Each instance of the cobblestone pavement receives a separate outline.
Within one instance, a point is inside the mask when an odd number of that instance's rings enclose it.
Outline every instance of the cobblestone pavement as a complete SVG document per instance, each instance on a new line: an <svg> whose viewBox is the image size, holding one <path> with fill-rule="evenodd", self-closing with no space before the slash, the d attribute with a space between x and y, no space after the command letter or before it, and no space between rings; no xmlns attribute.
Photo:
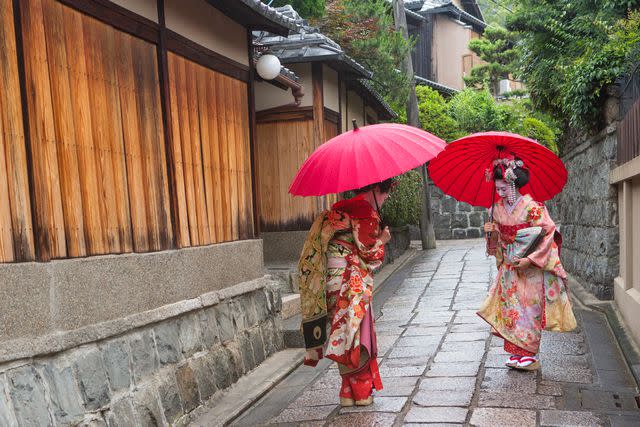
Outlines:
<svg viewBox="0 0 640 427"><path fill-rule="evenodd" d="M635 397L635 384L621 356L604 316L574 303L579 329L571 334L544 333L541 351L542 369L536 372L521 372L506 368L502 340L491 336L488 325L475 314L496 272L493 260L486 257L482 241L439 242L438 249L420 253L378 304L382 312L377 321L380 369L385 390L376 393L372 407L342 408L338 405L339 375L335 365L324 361L317 369L301 366L236 421L233 425L373 426L454 425L495 426L561 426L640 425L640 415Z"/></svg>

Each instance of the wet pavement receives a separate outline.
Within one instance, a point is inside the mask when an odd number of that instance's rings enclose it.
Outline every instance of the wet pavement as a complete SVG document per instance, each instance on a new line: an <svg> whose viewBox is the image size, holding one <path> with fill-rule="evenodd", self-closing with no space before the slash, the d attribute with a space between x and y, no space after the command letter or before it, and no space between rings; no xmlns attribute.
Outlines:
<svg viewBox="0 0 640 427"><path fill-rule="evenodd" d="M485 426L640 426L636 384L626 365L604 316L575 302L573 306L580 326L572 333L544 333L541 348L542 369L535 372L513 371L504 365L507 356L502 347L502 340L491 336L489 326L475 314L497 272L493 259L485 257L483 240L439 242L438 249L419 253L411 262L389 278L373 302L376 309L380 371L385 389L375 393L374 404L367 407L341 408L338 403L340 378L335 364L325 360L316 368L300 366L235 421L232 425L363 426L463 425Z"/></svg>

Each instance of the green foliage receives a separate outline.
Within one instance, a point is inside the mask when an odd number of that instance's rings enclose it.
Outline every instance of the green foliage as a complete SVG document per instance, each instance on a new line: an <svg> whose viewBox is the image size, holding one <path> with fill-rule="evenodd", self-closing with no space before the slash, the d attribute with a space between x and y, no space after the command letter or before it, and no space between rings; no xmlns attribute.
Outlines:
<svg viewBox="0 0 640 427"><path fill-rule="evenodd" d="M558 154L558 148L556 142L556 136L550 127L540 120L532 117L528 117L523 120L522 125L523 131L520 133L524 136L534 139L554 152Z"/></svg>
<svg viewBox="0 0 640 427"><path fill-rule="evenodd" d="M486 88L482 90L465 89L454 96L449 103L449 108L452 118L458 123L461 130L467 133L472 133L493 130L499 130L503 128L504 120L503 116L495 100Z"/></svg>
<svg viewBox="0 0 640 427"><path fill-rule="evenodd" d="M411 46L394 28L393 15L390 4L385 0L328 0L325 16L313 24L320 26L321 31L338 43L350 56L363 65L374 74L372 82L374 87L396 111L404 110L410 88L413 82L402 73L396 71L401 68L403 56L410 50Z"/></svg>
<svg viewBox="0 0 640 427"><path fill-rule="evenodd" d="M421 128L449 142L462 136L458 123L449 113L449 107L446 100L435 90L426 86L416 86L416 93L418 101L420 123Z"/></svg>
<svg viewBox="0 0 640 427"><path fill-rule="evenodd" d="M448 102L435 91L427 87L417 87L419 104L421 127L426 130L448 141L454 140L467 134L492 130L513 132L536 140L553 151L558 153L557 137L560 133L558 125L550 116L534 110L530 99L517 99L501 102L496 101L486 89L482 90L467 89L458 93Z"/></svg>
<svg viewBox="0 0 640 427"><path fill-rule="evenodd" d="M326 0L274 0L271 6L274 7L279 7L287 5L291 5L302 17L307 19L314 18L321 18L324 14L326 4ZM268 4L268 1L264 0L262 1Z"/></svg>
<svg viewBox="0 0 640 427"><path fill-rule="evenodd" d="M640 0L521 0L513 6L514 13L507 17L507 28L517 33L518 41L520 75L530 91L535 106L557 117L562 117L568 125L590 129L600 126L600 112L603 100L603 88L612 83L634 63L638 60L638 46L640 42L640 22L639 11L627 15L627 10L640 7Z"/></svg>
<svg viewBox="0 0 640 427"><path fill-rule="evenodd" d="M419 173L415 171L410 171L398 177L398 185L381 208L382 217L388 225L396 227L412 224L418 225L422 207L421 188L422 190L422 179Z"/></svg>
<svg viewBox="0 0 640 427"><path fill-rule="evenodd" d="M498 93L500 80L508 78L514 73L514 62L517 57L517 51L515 48L515 39L514 35L504 28L497 26L489 26L485 30L482 38L474 39L469 43L469 49L480 57L484 63L472 69L470 75L464 78L466 85L470 87L482 88L487 87L495 97Z"/></svg>

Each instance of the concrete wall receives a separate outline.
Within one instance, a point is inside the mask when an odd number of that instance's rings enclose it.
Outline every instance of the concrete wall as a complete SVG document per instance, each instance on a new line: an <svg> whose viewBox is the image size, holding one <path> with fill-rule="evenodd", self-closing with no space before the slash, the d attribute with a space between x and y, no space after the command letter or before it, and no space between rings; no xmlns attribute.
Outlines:
<svg viewBox="0 0 640 427"><path fill-rule="evenodd" d="M338 72L323 64L323 94L325 107L337 113L341 112L340 111L339 77Z"/></svg>
<svg viewBox="0 0 640 427"><path fill-rule="evenodd" d="M265 251L264 252L265 262L266 266L291 264L297 262L299 258L309 230L303 231L271 232L264 232L259 236L263 239Z"/></svg>
<svg viewBox="0 0 640 427"><path fill-rule="evenodd" d="M280 315L281 301L276 285L264 278L224 290L202 295L198 299L185 301L162 313L147 312L146 321L123 333L112 333L104 338L84 345L42 355L36 359L0 364L0 426L60 426L64 425L103 426L157 426L180 425L182 416L227 388L269 356L284 347Z"/></svg>
<svg viewBox="0 0 640 427"><path fill-rule="evenodd" d="M620 271L614 282L614 293L616 303L625 321L637 343L640 343L640 261L640 210L640 156L613 170L610 177L610 182L616 185L618 192L619 220L620 224Z"/></svg>
<svg viewBox="0 0 640 427"><path fill-rule="evenodd" d="M112 2L117 4L129 10L142 16L155 22L158 22L158 18L157 1L153 0L111 0Z"/></svg>
<svg viewBox="0 0 640 427"><path fill-rule="evenodd" d="M573 138L565 143L565 152L561 157L569 173L568 181L562 193L546 205L551 209L551 215L559 226L564 238L561 259L566 270L578 278L592 294L601 299L613 299L613 282L619 270L618 204L616 188L609 183L609 175L615 164L617 149L615 126L611 126L595 136L587 139Z"/></svg>
<svg viewBox="0 0 640 427"><path fill-rule="evenodd" d="M119 319L175 303L261 277L264 273L261 240L249 240L208 246L142 254L129 254L54 261L47 263L0 264L0 360L36 355L60 347L63 332L79 335L71 340L83 339L81 331L94 325Z"/></svg>
<svg viewBox="0 0 640 427"><path fill-rule="evenodd" d="M436 81L440 83L456 89L464 89L462 57L473 53L467 48L472 35L471 29L456 22L452 19L444 15L435 15L434 23L432 48L433 56L432 61Z"/></svg>
<svg viewBox="0 0 640 427"><path fill-rule="evenodd" d="M165 8L166 24L168 28L197 43L209 49L244 65L248 65L248 45L246 28L229 18L204 0L165 0Z"/></svg>

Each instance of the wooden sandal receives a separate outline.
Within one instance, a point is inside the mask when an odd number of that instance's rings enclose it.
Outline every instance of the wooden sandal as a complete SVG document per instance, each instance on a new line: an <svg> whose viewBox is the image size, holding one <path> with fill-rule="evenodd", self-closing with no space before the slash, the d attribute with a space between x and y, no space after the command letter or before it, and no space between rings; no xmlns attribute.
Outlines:
<svg viewBox="0 0 640 427"><path fill-rule="evenodd" d="M505 363L506 366L510 368L515 368L520 360L522 356L515 355L511 355L507 360Z"/></svg>
<svg viewBox="0 0 640 427"><path fill-rule="evenodd" d="M367 406L372 404L373 402L373 396L369 396L368 398L361 400L356 400L355 403L356 406Z"/></svg>
<svg viewBox="0 0 640 427"><path fill-rule="evenodd" d="M350 398L342 397L340 397L340 405L343 407L351 407L355 405L354 399Z"/></svg>
<svg viewBox="0 0 640 427"><path fill-rule="evenodd" d="M519 370L528 371L533 371L539 369L541 365L539 360L534 357L525 356L521 357L517 364L514 368Z"/></svg>

